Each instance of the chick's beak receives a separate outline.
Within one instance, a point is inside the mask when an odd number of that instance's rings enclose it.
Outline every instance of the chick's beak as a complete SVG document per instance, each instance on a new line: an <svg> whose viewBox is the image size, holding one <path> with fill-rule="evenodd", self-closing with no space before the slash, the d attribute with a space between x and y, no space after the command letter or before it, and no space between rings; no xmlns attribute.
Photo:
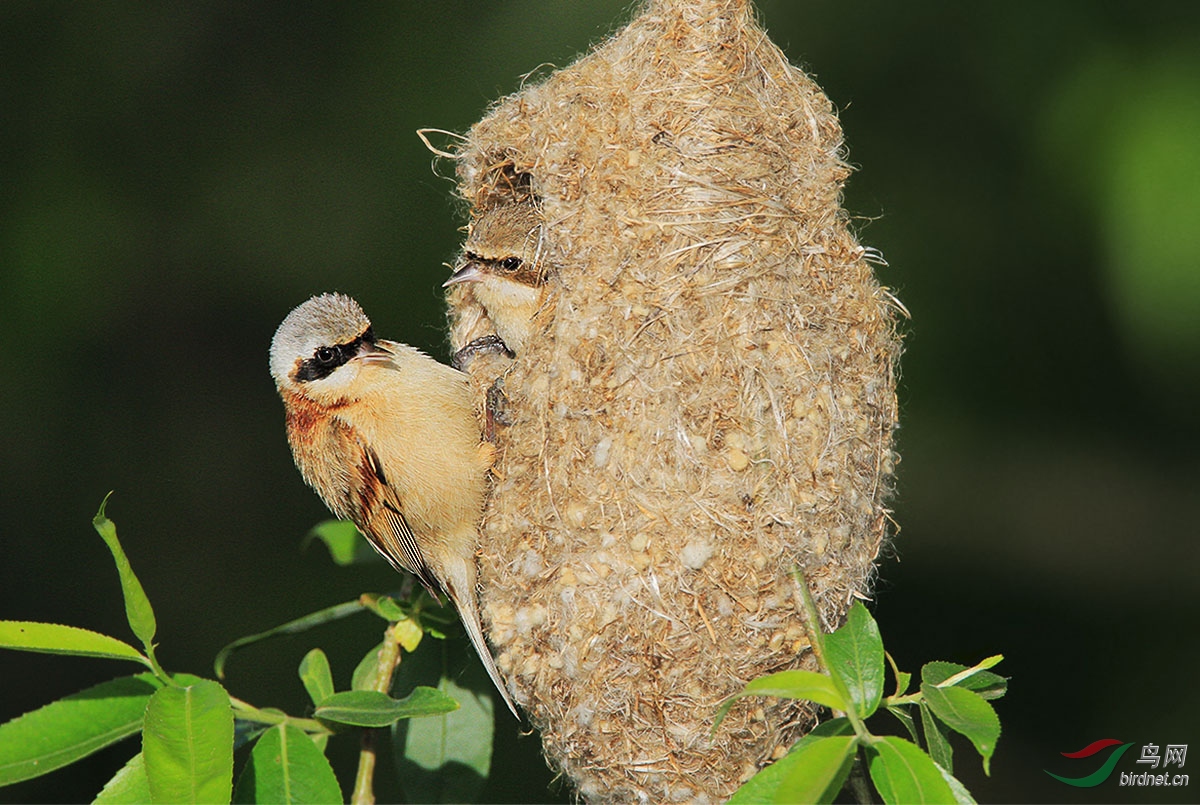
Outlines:
<svg viewBox="0 0 1200 805"><path fill-rule="evenodd" d="M360 345L357 353L354 358L366 364L380 364L389 362L393 356L392 352L377 343L363 341Z"/></svg>
<svg viewBox="0 0 1200 805"><path fill-rule="evenodd" d="M469 261L460 268L448 279L443 283L443 287L448 287L457 284L467 282L477 282L483 280L483 273L478 262L474 261Z"/></svg>

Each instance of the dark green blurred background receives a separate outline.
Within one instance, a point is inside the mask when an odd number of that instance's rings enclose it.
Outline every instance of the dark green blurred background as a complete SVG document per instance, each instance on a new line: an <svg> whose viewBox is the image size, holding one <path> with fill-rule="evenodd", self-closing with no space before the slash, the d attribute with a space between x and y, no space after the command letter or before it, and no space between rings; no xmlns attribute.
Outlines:
<svg viewBox="0 0 1200 805"><path fill-rule="evenodd" d="M565 64L625 16L625 2L83 4L9 1L0 5L0 484L0 618L65 622L127 637L116 574L90 520L106 491L117 490L108 509L159 613L160 658L169 668L207 674L216 649L235 637L396 582L384 566L334 569L321 549L297 550L302 535L326 513L294 471L266 361L269 338L286 312L313 293L337 289L358 297L382 334L446 356L440 288L462 218L414 130L428 125L461 132L538 64ZM981 801L1192 801L1200 790L1070 789L1042 771L1080 777L1097 766L1059 756L1101 738L1159 744L1200 742L1197 629L1200 334L1200 4L1178 2L836 3L761 2L765 26L794 62L813 73L839 108L856 172L845 196L864 243L880 248L890 264L879 273L911 310L901 392L899 536L882 572L874 607L889 648L906 669L935 658L971 663L1002 651L1012 687L998 708L1005 727L989 780L962 746L959 773ZM328 649L340 685L379 636L379 623L368 617L251 649L232 660L227 686L250 702L303 712L305 697L293 669L313 644ZM96 660L0 653L0 719L133 669ZM503 719L490 800L564 799L537 757L537 742ZM0 791L2 801L88 800L137 747L130 741L72 769Z"/></svg>

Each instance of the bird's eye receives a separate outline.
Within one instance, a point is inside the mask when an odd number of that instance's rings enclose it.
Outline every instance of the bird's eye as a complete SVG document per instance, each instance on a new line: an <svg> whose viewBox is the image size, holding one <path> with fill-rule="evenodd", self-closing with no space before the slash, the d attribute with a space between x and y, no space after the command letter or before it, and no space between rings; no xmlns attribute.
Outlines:
<svg viewBox="0 0 1200 805"><path fill-rule="evenodd" d="M337 359L338 355L337 351L333 348L327 347L321 347L316 350L314 356L317 362L324 365L332 364Z"/></svg>
<svg viewBox="0 0 1200 805"><path fill-rule="evenodd" d="M513 256L512 257L508 257L500 261L500 268L507 272L515 272L521 267L522 263L520 258Z"/></svg>

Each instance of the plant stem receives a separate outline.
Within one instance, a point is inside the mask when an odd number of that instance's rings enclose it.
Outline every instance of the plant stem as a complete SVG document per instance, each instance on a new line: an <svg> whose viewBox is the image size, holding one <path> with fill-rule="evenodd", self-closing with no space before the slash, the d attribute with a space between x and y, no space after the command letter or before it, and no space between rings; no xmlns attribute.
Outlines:
<svg viewBox="0 0 1200 805"><path fill-rule="evenodd" d="M834 684L844 696L847 702L852 703L852 698L841 678L830 669L826 656L823 632L819 612L812 597L803 570L797 566L792 572L796 604L804 617L806 630L820 671L830 677ZM868 744L875 739L866 728L859 714L852 707L844 713L862 744Z"/></svg>
<svg viewBox="0 0 1200 805"><path fill-rule="evenodd" d="M350 802L354 805L374 805L375 799L373 788L373 776L376 764L375 729L364 729L361 738L359 761L354 788Z"/></svg>
<svg viewBox="0 0 1200 805"><path fill-rule="evenodd" d="M864 754L861 747L857 750L848 780L848 784L854 796L856 802L860 805L872 805L875 801L872 795L872 789L866 778Z"/></svg>
<svg viewBox="0 0 1200 805"><path fill-rule="evenodd" d="M151 669L159 679L168 685L177 685L169 674L162 668L157 659L154 650L154 644L148 641L143 644L146 651L146 656L149 661Z"/></svg>
<svg viewBox="0 0 1200 805"><path fill-rule="evenodd" d="M364 729L362 734L358 767L351 801L352 805L373 805L375 801L373 786L373 777L376 765L376 749L377 729ZM379 652L375 672L375 682L372 689L385 694L390 692L393 675L401 660L400 646L394 632L394 624L390 624L386 630L382 647Z"/></svg>
<svg viewBox="0 0 1200 805"><path fill-rule="evenodd" d="M831 673L826 661L824 647L822 626L820 616L812 597L803 570L797 566L792 572L796 605L805 619L805 628L820 671L826 674Z"/></svg>
<svg viewBox="0 0 1200 805"><path fill-rule="evenodd" d="M882 701L883 706L888 707L896 707L920 703L924 698L922 692L918 691L913 693L898 697L894 696L885 697Z"/></svg>
<svg viewBox="0 0 1200 805"><path fill-rule="evenodd" d="M333 731L327 726L318 720L292 717L284 713L268 710L261 710L242 700L231 696L230 699L236 718L246 721L272 725L276 725L286 723L299 728L310 734L319 734L330 735Z"/></svg>

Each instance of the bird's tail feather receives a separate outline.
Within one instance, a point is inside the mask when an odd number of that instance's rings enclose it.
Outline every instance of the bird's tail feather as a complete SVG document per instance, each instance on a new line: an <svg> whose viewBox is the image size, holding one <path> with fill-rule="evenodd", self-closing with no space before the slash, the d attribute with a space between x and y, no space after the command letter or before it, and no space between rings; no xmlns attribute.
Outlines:
<svg viewBox="0 0 1200 805"><path fill-rule="evenodd" d="M473 569L468 569L464 563L463 568L448 572L445 587L448 595L454 603L470 639L489 676L506 704L515 717L520 718L515 704L496 665L488 645L483 635L478 607L476 601Z"/></svg>

